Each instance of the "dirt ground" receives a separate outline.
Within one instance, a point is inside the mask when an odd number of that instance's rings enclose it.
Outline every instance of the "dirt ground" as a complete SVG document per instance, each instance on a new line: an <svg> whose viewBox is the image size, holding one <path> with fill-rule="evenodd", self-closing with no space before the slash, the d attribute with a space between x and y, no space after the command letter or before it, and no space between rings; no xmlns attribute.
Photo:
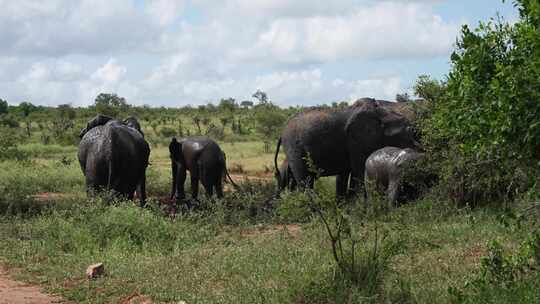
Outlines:
<svg viewBox="0 0 540 304"><path fill-rule="evenodd" d="M6 270L0 265L0 304L41 304L64 303L68 303L60 297L44 293L39 286L32 285L16 281L10 278Z"/></svg>

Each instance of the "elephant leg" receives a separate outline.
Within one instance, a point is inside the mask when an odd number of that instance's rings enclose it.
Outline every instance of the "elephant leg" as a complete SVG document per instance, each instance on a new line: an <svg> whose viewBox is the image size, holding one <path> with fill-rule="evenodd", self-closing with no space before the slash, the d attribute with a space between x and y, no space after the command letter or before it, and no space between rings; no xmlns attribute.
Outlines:
<svg viewBox="0 0 540 304"><path fill-rule="evenodd" d="M199 179L198 175L192 174L191 177L191 185L192 197L193 199L197 199L198 195Z"/></svg>
<svg viewBox="0 0 540 304"><path fill-rule="evenodd" d="M215 187L216 192L217 196L219 199L223 198L223 181L222 174L219 174L219 175L216 180Z"/></svg>
<svg viewBox="0 0 540 304"><path fill-rule="evenodd" d="M205 187L206 194L209 198L212 197L214 188L214 182L210 176L202 176L201 179L204 189Z"/></svg>
<svg viewBox="0 0 540 304"><path fill-rule="evenodd" d="M399 188L400 182L397 180L390 180L389 183L387 192L388 198L388 205L389 209L392 209L396 205L399 193Z"/></svg>
<svg viewBox="0 0 540 304"><path fill-rule="evenodd" d="M144 172L141 179L141 180L137 187L137 191L140 201L140 207L144 207L146 203L146 178Z"/></svg>
<svg viewBox="0 0 540 304"><path fill-rule="evenodd" d="M348 182L349 176L349 172L348 172L340 174L336 178L336 196L340 198L342 198L346 196L347 192Z"/></svg>
<svg viewBox="0 0 540 304"><path fill-rule="evenodd" d="M185 168L178 167L176 171L176 180L173 186L174 196L176 199L176 203L178 203L183 200L185 200L185 196L184 185L186 178L186 172Z"/></svg>
<svg viewBox="0 0 540 304"><path fill-rule="evenodd" d="M367 195L365 190L363 181L365 170L365 165L366 157L358 157L351 159L351 168L350 187L349 187L352 194L356 194L357 195L361 193L365 199Z"/></svg>

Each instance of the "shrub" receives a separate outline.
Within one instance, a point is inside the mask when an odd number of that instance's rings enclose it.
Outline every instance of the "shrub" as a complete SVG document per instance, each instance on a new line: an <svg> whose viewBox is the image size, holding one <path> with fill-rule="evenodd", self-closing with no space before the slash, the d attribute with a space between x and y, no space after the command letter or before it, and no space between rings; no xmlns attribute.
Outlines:
<svg viewBox="0 0 540 304"><path fill-rule="evenodd" d="M176 136L177 132L174 128L166 126L159 130L159 134L163 137L168 138L172 138L170 137Z"/></svg>
<svg viewBox="0 0 540 304"><path fill-rule="evenodd" d="M475 31L464 25L456 49L451 56L452 68L445 82L439 83L422 76L415 87L416 93L429 101L428 113L421 122L423 141L429 153L433 168L441 178L439 185L443 196L449 195L457 203L471 203L513 200L516 195L530 187L539 171L540 149L540 80L537 76L540 72L540 26L533 21L537 13L535 5L529 5L527 0L516 1L521 17L520 21L511 25L499 19L486 23L481 23Z"/></svg>

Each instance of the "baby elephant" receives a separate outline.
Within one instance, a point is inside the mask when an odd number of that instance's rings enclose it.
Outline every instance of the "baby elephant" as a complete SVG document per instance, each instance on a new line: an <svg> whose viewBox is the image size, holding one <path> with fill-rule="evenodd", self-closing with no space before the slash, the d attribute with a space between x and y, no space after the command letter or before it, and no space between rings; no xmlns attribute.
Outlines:
<svg viewBox="0 0 540 304"><path fill-rule="evenodd" d="M178 141L173 137L169 146L172 174L173 179L172 184L171 199L176 199L176 203L185 199L184 184L186 177L186 170L190 170L192 198L197 200L198 192L198 184L200 180L204 187L208 196L212 196L215 190L218 198L223 198L223 188L222 181L225 173L234 185L226 169L226 162L224 153L216 142L209 138L200 136L202 137L189 137Z"/></svg>
<svg viewBox="0 0 540 304"><path fill-rule="evenodd" d="M403 149L395 147L384 147L372 153L367 159L365 165L365 172L364 181L368 196L368 201L373 198L373 192L385 193L388 199L389 207L392 208L399 201L410 199L420 190L413 185L406 174L409 168L412 168L417 161L423 157L423 154L409 148Z"/></svg>

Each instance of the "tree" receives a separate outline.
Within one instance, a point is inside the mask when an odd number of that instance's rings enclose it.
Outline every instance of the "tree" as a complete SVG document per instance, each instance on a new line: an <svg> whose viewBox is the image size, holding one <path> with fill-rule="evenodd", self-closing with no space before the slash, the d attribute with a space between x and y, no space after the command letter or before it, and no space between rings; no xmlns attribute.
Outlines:
<svg viewBox="0 0 540 304"><path fill-rule="evenodd" d="M21 102L18 107L18 108L22 113L24 117L27 117L33 112L37 109L36 106L29 102Z"/></svg>
<svg viewBox="0 0 540 304"><path fill-rule="evenodd" d="M125 98L120 97L116 94L112 93L113 94L107 93L100 93L96 98L94 103L97 113L109 116L115 118L122 112L126 112L130 107L127 103Z"/></svg>
<svg viewBox="0 0 540 304"><path fill-rule="evenodd" d="M267 101L264 105L258 108L255 117L257 124L256 130L262 137L264 144L264 148L265 152L270 152L270 144L276 140L279 136L279 134L286 119L285 115L282 113L278 107Z"/></svg>
<svg viewBox="0 0 540 304"><path fill-rule="evenodd" d="M8 112L9 107L7 101L6 101L2 99L0 99L0 115L3 114L7 114Z"/></svg>
<svg viewBox="0 0 540 304"><path fill-rule="evenodd" d="M268 97L266 93L260 90L258 90L251 96L258 100L260 104L265 104L269 102Z"/></svg>
<svg viewBox="0 0 540 304"><path fill-rule="evenodd" d="M433 81L426 77L421 77L414 91L432 103L432 113L425 121L422 129L423 141L441 177L440 184L447 188L447 196L460 203L474 203L484 201L510 200L537 180L540 155L540 76L540 6L537 1L525 0L515 0L515 5L519 9L520 19L512 24L498 18L482 23L475 29L463 25L454 51L451 55L451 69L444 84Z"/></svg>
<svg viewBox="0 0 540 304"><path fill-rule="evenodd" d="M253 107L254 103L252 101L246 100L244 101L242 101L240 105L244 108L247 109L251 107Z"/></svg>
<svg viewBox="0 0 540 304"><path fill-rule="evenodd" d="M404 93L402 94L397 94L396 97L396 101L399 102L409 102L410 100L409 94L408 93Z"/></svg>
<svg viewBox="0 0 540 304"><path fill-rule="evenodd" d="M219 111L224 112L234 113L234 111L238 108L238 104L236 102L234 98L228 98L226 99L221 99L218 106Z"/></svg>

